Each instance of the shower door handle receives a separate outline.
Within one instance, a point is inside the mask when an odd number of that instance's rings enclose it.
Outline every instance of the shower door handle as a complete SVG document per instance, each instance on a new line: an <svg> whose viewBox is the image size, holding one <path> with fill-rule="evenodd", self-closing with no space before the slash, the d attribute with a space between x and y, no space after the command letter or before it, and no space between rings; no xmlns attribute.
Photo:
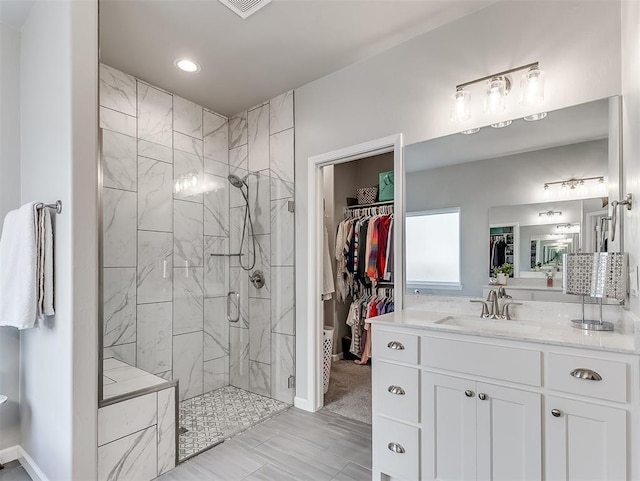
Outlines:
<svg viewBox="0 0 640 481"><path fill-rule="evenodd" d="M239 304L240 300L240 294L236 291L230 291L227 296L227 320L230 322L238 322L240 318L240 308ZM231 311L232 297L235 296L236 304L236 316L234 317L231 316Z"/></svg>

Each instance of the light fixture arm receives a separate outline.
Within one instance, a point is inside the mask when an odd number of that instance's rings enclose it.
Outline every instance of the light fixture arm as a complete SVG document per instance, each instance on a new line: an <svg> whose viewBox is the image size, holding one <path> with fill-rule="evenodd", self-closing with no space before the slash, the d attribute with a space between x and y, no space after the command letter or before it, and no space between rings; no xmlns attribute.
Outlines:
<svg viewBox="0 0 640 481"><path fill-rule="evenodd" d="M507 70L493 74L480 78L467 82L460 84L456 86L456 90L461 90L466 87L471 85L491 79L495 77L503 77L511 73L527 69L531 69L533 67L539 68L539 62L534 62L529 64L528 64Z"/></svg>

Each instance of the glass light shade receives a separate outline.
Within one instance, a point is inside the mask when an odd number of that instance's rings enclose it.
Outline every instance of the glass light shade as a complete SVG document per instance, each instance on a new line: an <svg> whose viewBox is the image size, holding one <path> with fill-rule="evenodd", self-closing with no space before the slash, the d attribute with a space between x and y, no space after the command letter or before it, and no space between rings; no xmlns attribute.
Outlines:
<svg viewBox="0 0 640 481"><path fill-rule="evenodd" d="M522 75L521 82L521 102L522 104L531 106L538 105L544 101L544 91L545 85L544 72L537 67L531 67L527 72Z"/></svg>
<svg viewBox="0 0 640 481"><path fill-rule="evenodd" d="M541 112L539 113L530 115L523 117L524 122L525 121L530 122L541 120L547 117L547 113L545 112Z"/></svg>
<svg viewBox="0 0 640 481"><path fill-rule="evenodd" d="M507 120L505 121L498 122L490 125L492 126L490 127L497 129L503 128L508 126L511 125L512 121L513 120Z"/></svg>
<svg viewBox="0 0 640 481"><path fill-rule="evenodd" d="M453 96L452 109L452 113L451 117L453 122L459 122L467 120L470 118L470 93L465 90L457 90Z"/></svg>
<svg viewBox="0 0 640 481"><path fill-rule="evenodd" d="M464 135L471 135L476 133L480 131L480 128L471 128L473 129L469 129L461 131L460 133Z"/></svg>
<svg viewBox="0 0 640 481"><path fill-rule="evenodd" d="M505 77L495 77L490 80L488 80L486 86L485 109L486 113L498 113L503 112L506 108L507 83Z"/></svg>

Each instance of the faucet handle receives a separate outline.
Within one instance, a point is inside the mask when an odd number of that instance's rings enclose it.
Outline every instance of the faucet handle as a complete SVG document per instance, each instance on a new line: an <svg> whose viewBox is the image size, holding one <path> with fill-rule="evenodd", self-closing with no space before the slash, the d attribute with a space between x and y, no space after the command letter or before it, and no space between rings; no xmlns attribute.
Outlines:
<svg viewBox="0 0 640 481"><path fill-rule="evenodd" d="M471 299L470 302L475 303L481 303L482 305L482 309L481 318L486 318L490 317L489 310L487 303L483 300Z"/></svg>
<svg viewBox="0 0 640 481"><path fill-rule="evenodd" d="M507 302L502 306L501 317L502 319L511 320L509 309L509 306L518 305L522 305L522 303L512 302Z"/></svg>
<svg viewBox="0 0 640 481"><path fill-rule="evenodd" d="M512 299L512 296L507 294L506 289L502 286L498 289L497 296L498 294L498 298L511 299Z"/></svg>

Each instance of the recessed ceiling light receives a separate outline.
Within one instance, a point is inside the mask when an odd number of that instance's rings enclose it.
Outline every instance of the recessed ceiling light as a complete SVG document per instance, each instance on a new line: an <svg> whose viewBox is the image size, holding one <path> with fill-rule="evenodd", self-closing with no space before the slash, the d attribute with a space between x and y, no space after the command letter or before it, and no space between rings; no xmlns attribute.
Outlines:
<svg viewBox="0 0 640 481"><path fill-rule="evenodd" d="M190 73L194 73L200 71L200 65L193 61L188 59L177 59L174 63L177 68L183 71Z"/></svg>
<svg viewBox="0 0 640 481"><path fill-rule="evenodd" d="M469 135L474 134L480 131L480 128L471 128L473 129L469 129L459 132L464 135Z"/></svg>

